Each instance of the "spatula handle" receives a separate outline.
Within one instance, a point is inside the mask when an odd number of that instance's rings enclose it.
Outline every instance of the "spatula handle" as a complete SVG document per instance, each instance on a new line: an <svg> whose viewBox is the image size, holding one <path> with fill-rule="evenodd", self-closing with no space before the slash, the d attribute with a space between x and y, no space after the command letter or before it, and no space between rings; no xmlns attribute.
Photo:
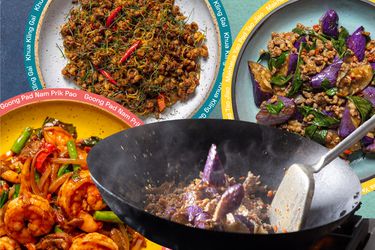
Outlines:
<svg viewBox="0 0 375 250"><path fill-rule="evenodd" d="M322 157L321 158L318 163L313 166L315 174L317 172L318 172L336 158L347 149L354 144L364 137L367 133L374 129L375 129L375 115L374 115L359 127L347 137L332 149L330 150Z"/></svg>

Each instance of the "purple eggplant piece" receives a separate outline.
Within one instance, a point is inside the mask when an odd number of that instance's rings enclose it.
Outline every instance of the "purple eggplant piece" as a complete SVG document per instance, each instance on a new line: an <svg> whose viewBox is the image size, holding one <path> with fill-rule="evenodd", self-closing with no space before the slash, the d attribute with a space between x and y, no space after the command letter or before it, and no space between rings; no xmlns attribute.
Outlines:
<svg viewBox="0 0 375 250"><path fill-rule="evenodd" d="M260 106L262 102L271 98L273 90L271 84L271 72L261 64L255 62L249 61L248 64L252 82L253 88L254 101L257 107L261 107Z"/></svg>
<svg viewBox="0 0 375 250"><path fill-rule="evenodd" d="M375 71L375 62L371 63L370 63L373 70Z"/></svg>
<svg viewBox="0 0 375 250"><path fill-rule="evenodd" d="M343 115L341 121L338 132L338 134L341 138L345 138L353 132L356 128L356 127L353 122L352 118L350 114L350 111L348 107L346 107Z"/></svg>
<svg viewBox="0 0 375 250"><path fill-rule="evenodd" d="M375 143L375 142L374 138L368 136L364 136L361 140L362 144L366 147L374 143Z"/></svg>
<svg viewBox="0 0 375 250"><path fill-rule="evenodd" d="M347 45L350 50L352 50L357 57L359 61L363 61L365 56L366 44L367 43L366 36L365 36L361 33L364 31L364 27L362 26L361 25L347 40Z"/></svg>
<svg viewBox="0 0 375 250"><path fill-rule="evenodd" d="M362 91L363 96L364 98L372 103L373 107L375 107L375 87L370 86L368 87Z"/></svg>
<svg viewBox="0 0 375 250"><path fill-rule="evenodd" d="M322 88L321 84L322 86L323 81L328 80L330 84L329 87L331 88L335 86L339 72L343 63L343 60L336 58L333 62L333 63L328 66L323 70L319 73L312 77L310 83L311 87L314 88L319 89L317 88Z"/></svg>
<svg viewBox="0 0 375 250"><path fill-rule="evenodd" d="M244 188L242 184L236 184L232 186L231 186L225 191L221 197L219 202L216 207L213 219L216 221L223 218L226 214L230 213L236 210L241 204L245 194Z"/></svg>
<svg viewBox="0 0 375 250"><path fill-rule="evenodd" d="M204 212L200 212L202 213L197 214L194 220L194 227L195 227L199 228L204 229L208 228L207 221L211 219L211 217L208 213Z"/></svg>
<svg viewBox="0 0 375 250"><path fill-rule="evenodd" d="M292 45L298 50L299 50L301 43L305 43L307 42L306 37L307 36L302 36Z"/></svg>
<svg viewBox="0 0 375 250"><path fill-rule="evenodd" d="M202 177L202 180L206 182L210 185L217 186L224 186L225 184L225 175L224 168L220 160L219 156L217 152L217 148L215 144L212 144L210 149L208 155L205 165Z"/></svg>
<svg viewBox="0 0 375 250"><path fill-rule="evenodd" d="M289 120L294 115L296 110L296 106L293 100L282 96L278 96L277 98L278 100L273 102L270 100L265 103L263 103L260 110L256 116L257 121L259 124L268 125L276 125L281 124ZM281 110L279 114L271 114L267 109L267 104L272 104L277 103L277 101L280 100L284 103L284 108Z"/></svg>
<svg viewBox="0 0 375 250"><path fill-rule="evenodd" d="M198 214L202 213L203 211L199 206L193 205L195 206L191 206L187 207L186 211L187 213L189 222L193 222L195 218Z"/></svg>
<svg viewBox="0 0 375 250"><path fill-rule="evenodd" d="M245 217L246 216L240 215L234 215L235 219L242 223L243 224L247 227L250 233L254 233L255 227L252 221Z"/></svg>
<svg viewBox="0 0 375 250"><path fill-rule="evenodd" d="M371 144L364 148L364 151L367 153L375 153L375 142Z"/></svg>
<svg viewBox="0 0 375 250"><path fill-rule="evenodd" d="M291 53L288 58L288 68L287 75L289 75L295 72L298 60L298 54L296 53Z"/></svg>
<svg viewBox="0 0 375 250"><path fill-rule="evenodd" d="M339 33L339 29L338 25L339 21L339 17L337 13L332 9L330 9L319 19L321 30L323 33L324 34L335 38L336 40L338 37Z"/></svg>

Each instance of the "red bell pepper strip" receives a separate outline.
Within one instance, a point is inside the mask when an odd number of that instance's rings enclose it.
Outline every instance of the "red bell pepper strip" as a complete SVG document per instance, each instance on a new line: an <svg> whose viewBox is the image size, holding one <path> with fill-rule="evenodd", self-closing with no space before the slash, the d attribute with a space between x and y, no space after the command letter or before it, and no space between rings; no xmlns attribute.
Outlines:
<svg viewBox="0 0 375 250"><path fill-rule="evenodd" d="M36 159L35 167L38 171L38 172L42 173L45 171L45 167L44 169L43 165L49 155L55 151L56 149L55 145L47 143L45 143L42 148L43 148L44 151L39 153Z"/></svg>
<svg viewBox="0 0 375 250"><path fill-rule="evenodd" d="M109 15L106 21L106 27L110 27L110 26L114 21L119 13L122 9L122 7L120 6L116 8L109 14Z"/></svg>
<svg viewBox="0 0 375 250"><path fill-rule="evenodd" d="M117 86L118 86L118 84L109 73L102 69L98 70L100 74L102 74L108 81Z"/></svg>
<svg viewBox="0 0 375 250"><path fill-rule="evenodd" d="M161 94L160 93L157 99L158 106L159 110L159 112L163 112L166 107L165 100L165 96Z"/></svg>
<svg viewBox="0 0 375 250"><path fill-rule="evenodd" d="M136 41L125 53L121 59L120 62L120 64L126 61L131 55L138 47L140 45L141 41Z"/></svg>

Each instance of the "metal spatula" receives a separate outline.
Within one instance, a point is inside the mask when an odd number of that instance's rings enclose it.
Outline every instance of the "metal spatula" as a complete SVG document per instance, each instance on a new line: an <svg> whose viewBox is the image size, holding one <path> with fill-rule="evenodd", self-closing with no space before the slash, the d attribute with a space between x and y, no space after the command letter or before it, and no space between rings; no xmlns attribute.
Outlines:
<svg viewBox="0 0 375 250"><path fill-rule="evenodd" d="M375 128L375 115L364 123L335 147L322 156L316 164L312 165L294 164L287 170L272 202L269 215L271 224L276 227L278 232L292 232L300 230L311 205L312 199L314 194L315 182L313 174L320 171L343 152L366 135L369 132Z"/></svg>

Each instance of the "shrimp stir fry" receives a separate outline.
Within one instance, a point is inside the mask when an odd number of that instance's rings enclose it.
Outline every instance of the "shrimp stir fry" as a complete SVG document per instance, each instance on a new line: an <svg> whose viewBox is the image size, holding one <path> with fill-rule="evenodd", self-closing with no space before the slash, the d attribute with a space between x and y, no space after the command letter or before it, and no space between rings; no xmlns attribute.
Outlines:
<svg viewBox="0 0 375 250"><path fill-rule="evenodd" d="M77 140L76 128L71 124L64 123L56 119L47 117L40 129L25 128L8 152L0 156L0 250L37 249L52 249L73 250L77 249L130 250L139 250L146 247L146 240L142 236L120 222L113 212L108 209L92 180L86 162L87 154L100 139L94 136L86 139Z"/></svg>

